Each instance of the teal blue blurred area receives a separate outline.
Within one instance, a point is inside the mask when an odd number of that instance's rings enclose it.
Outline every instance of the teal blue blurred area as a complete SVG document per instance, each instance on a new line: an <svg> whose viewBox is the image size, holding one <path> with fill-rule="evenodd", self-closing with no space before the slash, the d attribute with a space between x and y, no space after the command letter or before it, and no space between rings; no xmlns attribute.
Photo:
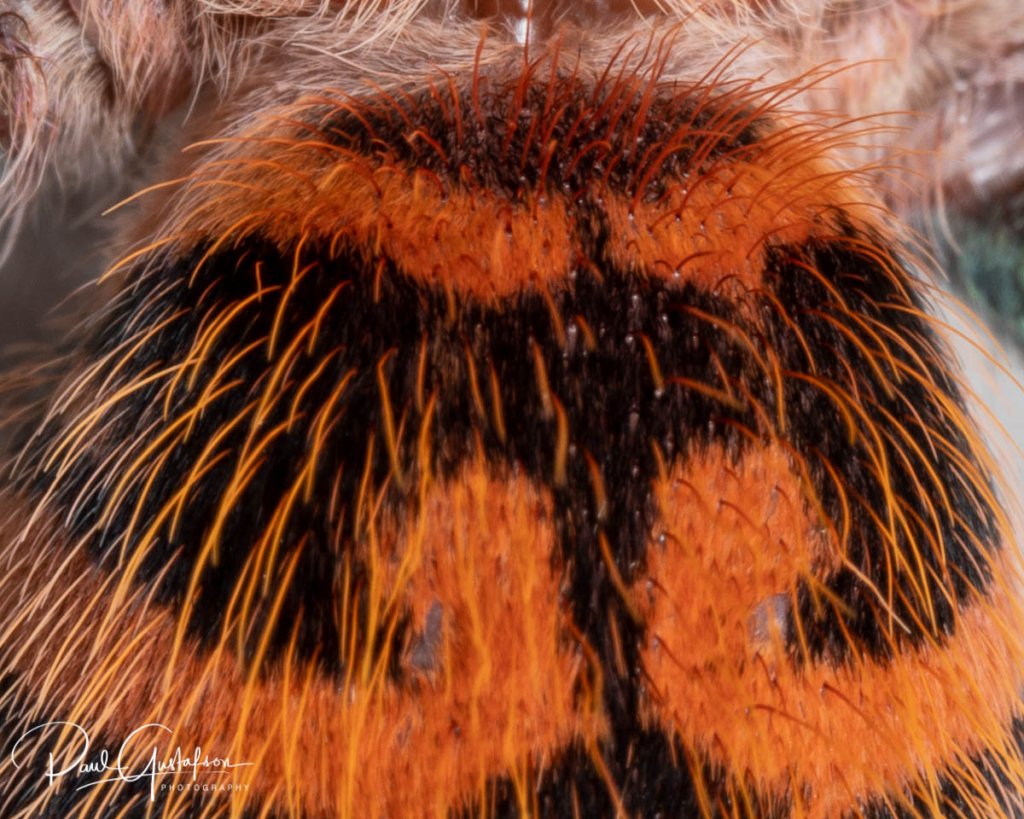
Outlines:
<svg viewBox="0 0 1024 819"><path fill-rule="evenodd" d="M955 292L1007 343L1024 351L1024 202L1018 202L1015 208L1012 203L992 206L988 213L962 214L954 210L944 214L944 230L929 231L938 238L938 258Z"/></svg>
<svg viewBox="0 0 1024 819"><path fill-rule="evenodd" d="M938 262L946 276L949 296L939 310L942 320L949 322L955 330L947 335L963 368L964 384L975 420L1004 473L1003 498L1017 526L1024 526L1024 332L1024 197L996 197L994 202L968 210L949 205L942 214L932 214L922 232L928 236Z"/></svg>

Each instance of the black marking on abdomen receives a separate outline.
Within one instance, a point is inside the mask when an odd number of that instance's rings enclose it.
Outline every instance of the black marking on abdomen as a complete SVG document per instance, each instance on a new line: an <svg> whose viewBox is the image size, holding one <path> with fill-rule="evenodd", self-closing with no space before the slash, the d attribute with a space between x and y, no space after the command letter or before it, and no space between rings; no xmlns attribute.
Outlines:
<svg viewBox="0 0 1024 819"><path fill-rule="evenodd" d="M381 402L375 369L382 358L396 423L405 418L402 458L414 469L415 439L423 415L414 398L420 344L427 345L425 393L438 396L433 425L433 468L445 478L476 454L477 436L491 462L520 464L537 483L551 488L557 504L563 563L571 574L576 623L591 639L604 629L596 624L619 605L608 586L595 537L604 532L625 578L633 577L643 561L653 517L649 485L656 474L653 444L670 465L715 442L739 458L750 441L770 432L749 406L776 407L775 384L739 338L774 349L784 370L813 375L851 393L884 431L884 412L902 420L921 455L887 442L896 494L921 521L933 521L941 530L956 600L985 584L983 544L998 544L993 513L963 466L936 454L932 462L920 462L933 448L929 430L939 430L973 466L962 432L950 428L937 396L905 375L891 376L898 390L888 394L874 379L872 366L888 367L885 355L917 371L919 364L894 341L872 363L835 325L857 331L851 314L876 320L920 351L935 341L887 274L839 242L774 251L766 275L776 298L816 355L810 362L793 328L781 320L772 301L751 294L746 300L764 331L740 313L733 301L688 285L675 286L618 272L602 260L601 279L584 267L550 301L566 335L560 341L550 305L541 295L527 293L498 310L460 299L453 310L445 294L416 287L386 266L382 275L351 253L328 260L325 247L307 246L299 262L316 266L292 293L277 350L284 349L320 308L325 293L344 282L346 289L324 316L314 350L297 356L281 400L262 425L266 430L283 421L296 389L331 351L340 351L306 394L303 406L316 410L347 372L354 374L316 468L314 485L323 489L340 468L343 504L356 497L371 432L378 435L370 470L373 485L384 486L391 468L381 437ZM132 335L178 310L184 311L126 363L120 384L149 367L179 362L204 321L253 293L252 265L259 264L263 288L288 284L293 263L268 246L251 245L208 258L192 288L185 284L195 262L185 258L160 274L178 285L152 303L142 287L125 290L96 342L97 355L107 354ZM841 507L826 461L850 493L852 509L850 557L881 589L888 585L870 512L884 520L889 498L869 469L863 448L872 441L863 425L853 443L838 410L825 394L797 378L786 378L784 394L787 438L810 466L827 513L838 520ZM309 414L267 448L257 477L236 503L223 532L221 562L206 575L192 622L196 635L215 639L218 616L245 557L306 455ZM351 510L328 521L327 499L315 490L288 526L283 551L308 538L282 622L299 621L299 650L333 668L333 574L338 558L331 546L339 526L343 547L351 536ZM73 470L55 484L76 536L89 532L108 497L93 475L105 456L163 416L159 381L115 405L100 445L85 445ZM171 453L140 515L149 521L179 487L202 447L258 393L272 365L259 345L228 373L238 385L204 410L191 437ZM160 598L176 605L189 579L191 564L234 463L229 458L206 476L190 495L175 541L162 537L150 550L138 580L148 582L166 568L177 548L183 552L160 582ZM868 652L884 656L892 648L864 587L842 573L831 580L835 591L858 612L847 624ZM211 356L212 367L251 342L269 337L277 304L267 295L265 306L255 302ZM934 571L936 615L909 617L909 640L952 631L952 606L941 593L937 554L921 549ZM120 552L127 527L139 488L91 539L91 554L105 566ZM554 483L558 419L537 388L536 348L544 363L552 394L564 409L570 438L565 482ZM936 502L934 515L900 465L934 469L956 502L952 518ZM468 359L473 361L478 392L487 392L488 373L496 373L507 429L505 440L475 406ZM845 656L842 628L808 608L802 613L815 651ZM738 410L685 386L687 380L724 392L753 397L748 407ZM594 458L609 489L607 510L595 510L587 457ZM181 386L167 422L192 405L206 385L201 375L191 392ZM847 301L843 309L800 265L811 262ZM923 374L955 402L957 389L936 365ZM654 383L644 344L649 342L666 380L660 391ZM389 492L391 507L407 514L410 496L394 487ZM224 439L227 451L242 444L246 424ZM44 488L52 474L25 475ZM583 321L597 342L587 350ZM279 647L288 641L290 625L276 636ZM703 316L737 329L732 335ZM57 427L41 439L62 440Z"/></svg>
<svg viewBox="0 0 1024 819"><path fill-rule="evenodd" d="M699 766L702 780L698 789L687 761L688 751L678 741L659 731L637 728L627 743L608 756L609 772L619 789L618 795L627 816L689 819L703 815L698 791L704 792L713 819L746 815L729 788L729 772L708 763ZM532 815L542 817L608 817L616 815L616 804L588 751L581 744L574 744L556 755L542 770L533 771L525 789ZM520 816L520 793L509 777L499 777L488 784L486 805L477 804L452 814L462 819L479 816L495 819L515 819ZM758 819L784 819L790 815L790 808L784 796L762 793L750 785L746 794Z"/></svg>
<svg viewBox="0 0 1024 819"><path fill-rule="evenodd" d="M749 352L721 330L685 311L691 307L731 323L740 321L731 303L691 287L673 290L609 272L602 283L584 270L564 293L554 295L560 320L569 328L565 347L558 343L547 301L531 294L500 311L464 302L450 319L444 294L422 291L392 272L381 278L378 300L370 271L351 255L325 264L314 247L308 259L322 265L290 299L296 310L281 325L294 330L308 323L325 291L346 280L344 299L323 318L321 336L312 353L297 360L285 398L262 426L268 430L285 420L293 393L331 349L344 351L306 394L309 407L317 408L347 372L355 372L317 468L314 491L293 517L282 548L285 555L306 536L306 546L273 643L279 652L287 645L293 623L299 622L299 652L336 669L334 613L335 526L346 549L352 537L352 501L358 492L371 433L377 441L370 463L371 484L383 487L392 467L382 439L381 401L376 368L382 359L396 420L405 418L402 457L411 469L422 413L415 400L419 346L426 339L428 367L423 392L438 394L433 426L435 472L446 479L477 453L477 436L491 462L517 464L554 493L563 561L571 575L577 625L600 644L601 620L620 603L609 584L595 540L604 531L627 578L642 564L653 513L649 489L655 466L650 447L656 443L671 463L683 450L723 441L739 457L746 429L756 426L754 413L729 413L713 398L677 387L656 391L641 336L649 338L667 375L715 385L720 367L737 379L753 382L758 371ZM306 452L308 423L301 423L266 449L259 476L237 502L225 526L219 565L208 567L193 616L193 633L206 640L216 639L224 606L251 545L297 474ZM194 338L203 319L248 296L251 278L236 269L236 257L227 254L209 258L193 291L181 286L156 306L128 295L118 306L99 345L102 352L118 346L129 315L145 327L166 313L189 307L197 290L205 298L147 345L145 365L180 360L183 340ZM193 562L234 464L229 460L210 472L191 494L174 541L165 535L149 550L138 580L149 583L161 573L159 599L176 606L187 587ZM224 379L240 385L208 408L197 422L194 447L200 447L257 395L270 367L260 346ZM88 451L70 479L59 484L61 504L78 502L72 523L75 535L87 534L107 499L102 488L89 481L106 450ZM544 360L554 397L564 406L572 439L564 484L554 485L557 421L538 391L534 344ZM163 413L161 397L156 384L133 397L122 416L112 420L111 442L122 443ZM151 519L178 488L197 454L190 445L173 452L144 505L142 519ZM91 553L101 564L113 569L141 487L91 540ZM492 366L500 386L507 431L504 441L474 405L467 356L471 356L482 391ZM257 310L214 358L215 362L270 332L274 309ZM287 281L292 264L269 249L249 247L247 256L260 262L263 287ZM607 510L595 510L587 457L594 457L611 491ZM326 489L339 469L344 513L328 520ZM412 496L393 484L387 495L392 510L408 515ZM171 418L190 406L206 386L202 378L175 403ZM582 316L597 340L596 350L588 351L575 324ZM194 262L185 260L165 275L172 281L188 275ZM247 431L244 427L224 439L225 450L240 447Z"/></svg>
<svg viewBox="0 0 1024 819"><path fill-rule="evenodd" d="M797 377L785 380L787 437L809 465L816 490L830 519L839 523L844 511L836 476L846 492L850 513L847 559L857 569L845 568L826 578L825 585L846 610L813 600L811 591L804 585L799 613L812 656L841 660L850 658L847 631L871 657L889 657L902 645L918 645L924 636L939 640L955 630L955 606L986 586L991 577L990 552L1001 547L997 516L990 504L988 478L960 427L954 425L943 402L962 408L958 387L943 364L944 350L927 323L909 277L904 282L845 243L853 234L834 243L814 242L803 248L773 248L766 262L765 280L815 356L809 360L795 333L774 320L767 321L766 343L793 373L813 375L845 392L868 419L855 419L856 440L836 406L820 389ZM892 546L906 558L903 566L886 566L879 527L886 522L890 502L902 502L906 525L897 527ZM902 624L890 634L888 612L857 574L867 576L878 589L894 589L891 608ZM869 460L871 450L889 463L891 484L888 491ZM888 391L872 368L879 368L890 383ZM949 507L941 500L940 489L950 497ZM862 346L877 351L869 359ZM904 425L903 433L896 431L894 420ZM956 464L951 450L964 460ZM935 472L938 486L928 476Z"/></svg>
<svg viewBox="0 0 1024 819"><path fill-rule="evenodd" d="M766 280L770 295L749 292L742 306L720 294L615 270L595 236L592 267L583 264L558 293L526 293L497 309L414 285L383 259L380 267L355 252L329 256L327 247L309 242L295 260L256 242L211 255L196 274L196 256L167 264L158 277L173 284L157 302L148 297L146 280L124 290L95 342L97 356L109 354L139 331L181 311L128 361L110 360L101 376L122 364L115 388L152 367L180 362L205 322L254 293L256 264L264 291L289 285L295 270L313 266L295 285L279 328L278 352L286 348L339 284L345 288L322 318L317 343L296 357L281 399L264 420L264 430L284 422L299 385L333 354L304 396L309 412L264 449L258 477L239 497L225 523L218 564L206 567L189 623L190 633L208 645L219 641L225 607L256 538L298 474L307 450L310 417L347 374L352 377L314 470L313 492L299 502L281 537L279 567L303 544L265 659L280 658L294 636L297 655L337 674L343 665L337 620L339 560L351 560L355 608L361 605L352 508L366 464L371 485L383 489L390 514L413 515L416 441L424 415L416 400L418 355L425 344L427 368L422 392L436 396L431 467L443 481L481 451L495 466L515 466L552 492L571 617L601 661L610 734L604 749L609 769L624 777L635 770L626 760L639 729L639 652L643 627L631 618L601 556L599 536L607 537L618 570L627 584L642 570L654 515L650 486L657 475L656 447L670 469L702 449L718 444L739 460L747 447L770 441L777 383L755 360L756 346L775 351L783 371L816 376L859 396L873 423L886 426L886 413L903 419L921 454L902 452L912 467L929 455L929 427L941 429L969 466L935 456L928 464L958 501L953 515L936 514L953 579L940 575L938 556L926 553L936 610L926 613L904 575L892 575L908 630L889 634L874 594L849 571L824 578L848 609L819 613L806 600L801 614L813 659L844 660L851 652L844 631L854 634L857 651L883 659L897 646L952 633L954 612L943 593L962 601L986 584L984 545L996 544L994 516L967 470L973 463L965 441L944 416L939 397L907 378L891 393L872 379L888 358L920 370L913 356L891 339L873 362L836 327L858 330L851 315L871 316L922 351L932 338L913 301L874 259L849 249L844 238L770 253ZM884 520L889 497L866 465L867 428L852 441L838 411L821 391L794 377L784 383L785 437L808 464L827 513L837 519L842 508L826 462L862 509L851 517L849 557L880 589L890 584L871 513ZM120 553L139 549L138 531L125 543L142 480L105 524L96 528L110 489L94 479L112 450L154 424L167 424L198 400L206 383L202 376L191 389L182 384L165 420L159 380L110 409L103 437L83 447L60 480L51 472L23 475L23 483L57 488L56 513L70 518L74 536L89 536L90 554L99 565L116 572ZM265 357L281 290L252 303L210 356L207 373L251 342L259 342L224 378L238 384L205 408L192 437L168 454L139 518L149 522L180 487L203 446L258 395L274 362ZM229 456L194 485L173 540L164 528L149 548L135 582L156 583L158 601L180 607L196 557L235 463ZM403 430L398 455L408 481L401 487L386 451L377 368L381 361L396 425ZM500 388L506 435L476 406L469 359L484 393L492 367ZM400 681L400 626L385 646L386 628L369 635L363 618L361 640L389 653L392 678ZM925 521L933 514L912 483L897 479L893 484L908 509ZM557 480L559 405L565 414L569 437L564 480ZM609 490L606 509L596 505L587 458L593 458ZM244 649L253 651L271 603L259 600ZM937 368L923 374L954 402L957 389ZM845 300L844 307L800 265L811 262ZM741 398L737 407L686 385L695 382ZM224 451L237 454L246 432L245 423L223 440ZM546 401L538 387L537 356L543 361L553 401ZM665 379L657 388L644 344L649 344ZM60 417L41 439L61 442ZM903 464L893 441L883 445L890 459ZM621 670L616 658L615 630L622 641ZM798 332L815 351L807 360ZM367 441L372 433L378 442L368 458ZM333 482L341 505L330 507ZM42 450L27 461L43 463Z"/></svg>

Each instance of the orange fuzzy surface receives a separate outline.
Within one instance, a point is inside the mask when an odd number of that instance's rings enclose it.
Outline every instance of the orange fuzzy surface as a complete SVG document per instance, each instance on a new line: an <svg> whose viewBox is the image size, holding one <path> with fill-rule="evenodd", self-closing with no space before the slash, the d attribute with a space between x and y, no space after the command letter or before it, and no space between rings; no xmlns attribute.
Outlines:
<svg viewBox="0 0 1024 819"><path fill-rule="evenodd" d="M1021 614L1004 565L990 596L973 601L960 615L955 636L917 650L906 649L887 662L864 658L852 663L797 665L785 645L786 634L801 627L793 609L798 581L826 574L843 560L835 543L807 512L800 481L783 449L774 447L749 455L737 464L714 450L669 475L656 487L661 513L659 544L651 546L648 569L635 588L649 630L642 657L651 688L648 716L738 774L744 772L747 786L793 796L793 816L836 819L873 796L900 792L917 778L933 779L944 766L955 767L972 754L988 749L1017 767L1005 728L1020 711L1019 691L1024 680L1024 660L1017 630ZM975 798L974 807L984 815L999 815L997 804Z"/></svg>
<svg viewBox="0 0 1024 819"><path fill-rule="evenodd" d="M453 484L422 484L422 510L401 524L388 523L367 534L366 547L375 569L369 580L371 609L386 629L401 612L409 612L420 630L430 608L439 607L442 616L436 634L424 636L419 660L402 659L413 680L400 690L384 679L389 655L367 651L351 657L348 675L342 685L318 677L312 668L287 661L264 678L236 658L228 644L209 654L187 646L175 657L175 615L147 603L140 592L111 608L113 577L97 574L73 554L62 561L15 559L12 575L31 598L27 607L11 601L0 611L8 625L0 642L9 643L30 616L43 633L69 631L77 644L33 638L11 665L38 703L67 703L69 720L118 737L148 722L158 722L174 730L160 744L196 743L236 760L256 761L256 767L239 769L233 778L249 785L253 795L286 809L318 816L445 815L448 807L482 797L487 778L519 770L524 807L531 801L526 782L530 768L577 735L594 743L603 728L597 707L573 696L583 662L559 602L558 578L553 567L549 501L521 478L498 479L477 463ZM96 788L88 808L99 811L112 791Z"/></svg>

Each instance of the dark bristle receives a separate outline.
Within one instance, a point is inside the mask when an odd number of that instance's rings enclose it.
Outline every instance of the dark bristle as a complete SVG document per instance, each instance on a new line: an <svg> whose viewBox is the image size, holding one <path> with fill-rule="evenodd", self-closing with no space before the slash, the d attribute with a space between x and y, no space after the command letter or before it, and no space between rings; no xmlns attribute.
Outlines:
<svg viewBox="0 0 1024 819"><path fill-rule="evenodd" d="M500 193L515 202L530 190L566 195L572 200L584 195L599 177L611 190L655 202L690 164L703 165L723 155L756 150L764 130L741 102L717 106L697 103L679 91L652 81L637 88L621 80L608 89L594 88L581 80L563 76L546 84L532 82L528 74L517 84L484 75L473 84L474 99L437 87L408 99L389 96L378 103L349 104L324 126L325 139L355 153L432 171L449 184L458 184L469 171L474 187ZM473 108L477 127L466 132L455 126L453 112Z"/></svg>

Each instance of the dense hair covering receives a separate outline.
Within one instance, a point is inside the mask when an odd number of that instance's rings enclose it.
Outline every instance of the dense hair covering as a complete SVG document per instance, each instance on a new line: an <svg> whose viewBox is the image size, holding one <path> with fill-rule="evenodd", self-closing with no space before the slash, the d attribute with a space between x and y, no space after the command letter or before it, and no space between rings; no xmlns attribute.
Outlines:
<svg viewBox="0 0 1024 819"><path fill-rule="evenodd" d="M131 190L109 217L85 320L10 366L3 378L0 532L0 816L99 819L243 817L748 817L752 819L1009 819L1024 815L1024 677L1019 552L1001 478L933 304L935 266L928 241L905 226L924 210L942 215L951 195L975 205L1018 177L1021 153L999 137L993 87L1018 80L1024 13L1008 2L682 2L443 2L439 0L0 0L0 253L10 252L54 188Z"/></svg>

